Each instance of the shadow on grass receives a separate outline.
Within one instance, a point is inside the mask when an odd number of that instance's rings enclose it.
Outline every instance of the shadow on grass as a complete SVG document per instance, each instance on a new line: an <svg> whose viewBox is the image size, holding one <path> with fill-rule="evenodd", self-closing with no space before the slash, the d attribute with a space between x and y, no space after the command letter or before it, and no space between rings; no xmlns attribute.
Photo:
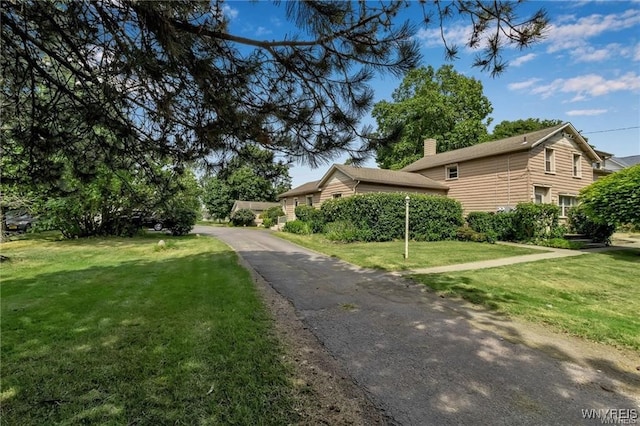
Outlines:
<svg viewBox="0 0 640 426"><path fill-rule="evenodd" d="M458 277L454 278L445 274L430 274L420 276L420 281L435 291L457 296L467 301L477 305L481 305L495 311L500 307L496 302L509 303L515 301L514 297L507 295L500 296L480 289L473 286L473 279L466 277Z"/></svg>
<svg viewBox="0 0 640 426"><path fill-rule="evenodd" d="M267 234L228 228L209 232L227 242L279 293L291 301L303 322L335 358L339 360L356 382L365 388L376 404L397 424L475 424L483 418L503 424L584 424L581 409L616 407L631 408L637 403L624 392L610 392L598 385L601 378L589 365L575 365L573 357L560 347L549 343L542 351L517 343L525 340L505 317L488 310L483 316L493 328L482 329L473 324L477 316L470 313L468 304L448 298L441 298L419 285L392 274L357 268L345 262L310 251ZM488 307L500 302L510 302L508 297L492 295L475 289L470 279L454 280L445 275L435 275L433 285L439 291L464 290L467 298ZM615 379L635 386L634 372L618 370L609 364ZM607 364L607 357L593 361ZM584 376L596 375L586 383ZM354 305L358 309L344 309Z"/></svg>
<svg viewBox="0 0 640 426"><path fill-rule="evenodd" d="M41 274L34 278L2 279L2 386L0 413L4 424L256 424L261 423L282 424L295 422L298 417L291 404L287 373L280 360L281 352L270 331L271 324L253 289L249 276L236 263L236 255L229 250L160 260L132 260L113 266L100 266ZM104 244L117 250L121 242L114 239Z"/></svg>
<svg viewBox="0 0 640 426"><path fill-rule="evenodd" d="M614 248L610 248L602 251L597 251L596 253L607 256L611 257L616 260L632 262L640 263L640 249L636 248L622 248L618 249Z"/></svg>

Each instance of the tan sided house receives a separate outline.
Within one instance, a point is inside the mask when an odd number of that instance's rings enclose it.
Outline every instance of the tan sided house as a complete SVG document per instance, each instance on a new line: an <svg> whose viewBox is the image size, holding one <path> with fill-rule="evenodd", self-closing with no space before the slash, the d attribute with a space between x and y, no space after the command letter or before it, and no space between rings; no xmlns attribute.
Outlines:
<svg viewBox="0 0 640 426"><path fill-rule="evenodd" d="M511 209L521 202L551 203L561 206L561 216L565 217L569 208L577 203L577 196L580 189L594 182L594 165L600 164L602 160L575 128L568 122L560 125L530 133L437 154L435 140L427 139L424 144L424 157L399 171L359 168L334 164L319 182L310 182L280 195L287 217L293 219L295 206L301 203L318 206L326 199L369 192L415 192L445 195L461 202L465 213L476 211L496 212Z"/></svg>
<svg viewBox="0 0 640 426"><path fill-rule="evenodd" d="M419 174L372 168L365 168L334 164L325 174L321 180L307 183L279 195L288 220L295 219L295 207L302 204L319 207L326 199L344 197L373 192L398 192L446 195L448 187Z"/></svg>
<svg viewBox="0 0 640 426"><path fill-rule="evenodd" d="M252 211L256 216L255 222L258 225L262 224L261 214L268 209L274 207L280 206L280 204L276 202L249 201L248 201L235 200L230 213L231 216L235 212L242 209L247 209Z"/></svg>
<svg viewBox="0 0 640 426"><path fill-rule="evenodd" d="M561 217L565 217L569 208L577 203L577 196L580 189L594 182L594 170L592 165L601 161L597 154L570 123L560 125L523 135L480 144L435 155L435 141L426 141L427 148L423 158L405 167L403 171L420 174L445 184L449 187L448 196L461 201L465 213L476 211L493 212L513 208L520 202L552 203L561 206Z"/></svg>

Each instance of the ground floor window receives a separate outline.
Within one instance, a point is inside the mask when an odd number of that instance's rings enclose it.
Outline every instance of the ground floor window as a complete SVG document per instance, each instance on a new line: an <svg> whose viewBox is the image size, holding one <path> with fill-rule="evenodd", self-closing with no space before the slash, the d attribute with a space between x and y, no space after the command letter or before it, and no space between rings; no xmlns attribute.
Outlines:
<svg viewBox="0 0 640 426"><path fill-rule="evenodd" d="M536 204L549 203L550 203L550 189L549 187L545 187L535 186L534 189L534 201Z"/></svg>
<svg viewBox="0 0 640 426"><path fill-rule="evenodd" d="M335 199L336 198L341 198L342 194L340 193L336 193L331 196Z"/></svg>
<svg viewBox="0 0 640 426"><path fill-rule="evenodd" d="M307 205L309 206L313 206L313 196L308 196L306 197Z"/></svg>
<svg viewBox="0 0 640 426"><path fill-rule="evenodd" d="M560 216L563 217L567 217L568 215L569 210L573 207L577 205L577 198L573 196L561 195L559 197L559 206L561 210Z"/></svg>

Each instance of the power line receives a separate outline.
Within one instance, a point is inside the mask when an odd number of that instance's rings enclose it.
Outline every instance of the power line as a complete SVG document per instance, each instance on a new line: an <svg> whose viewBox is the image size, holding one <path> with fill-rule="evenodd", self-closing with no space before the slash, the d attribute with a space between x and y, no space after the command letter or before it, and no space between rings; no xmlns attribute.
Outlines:
<svg viewBox="0 0 640 426"><path fill-rule="evenodd" d="M640 126L635 126L631 127L621 128L605 130L598 131L582 132L579 133L583 134L587 134L604 133L618 131L634 129L636 129L640 128Z"/></svg>

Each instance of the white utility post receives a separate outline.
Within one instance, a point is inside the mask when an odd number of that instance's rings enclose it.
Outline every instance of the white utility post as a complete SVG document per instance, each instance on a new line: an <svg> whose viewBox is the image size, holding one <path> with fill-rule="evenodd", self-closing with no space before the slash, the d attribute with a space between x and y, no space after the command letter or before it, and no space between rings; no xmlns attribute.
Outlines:
<svg viewBox="0 0 640 426"><path fill-rule="evenodd" d="M405 213L405 259L408 259L408 252L409 230L409 205L410 197L407 195L405 198L405 208L406 206Z"/></svg>

